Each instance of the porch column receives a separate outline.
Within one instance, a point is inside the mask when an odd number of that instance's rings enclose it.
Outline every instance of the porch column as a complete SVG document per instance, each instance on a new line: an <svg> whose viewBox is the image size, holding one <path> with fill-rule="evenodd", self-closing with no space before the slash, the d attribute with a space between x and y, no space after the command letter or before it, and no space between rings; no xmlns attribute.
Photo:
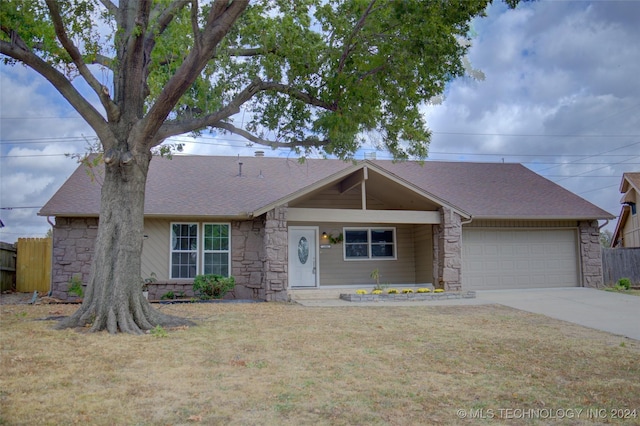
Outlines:
<svg viewBox="0 0 640 426"><path fill-rule="evenodd" d="M267 301L287 301L288 298L286 290L288 281L288 241L287 218L287 205L277 207L266 213L266 217L264 235L264 254L263 263L265 296Z"/></svg>
<svg viewBox="0 0 640 426"><path fill-rule="evenodd" d="M582 280L581 284L583 287L598 288L604 287L601 247L599 237L598 220L591 221L580 221L578 226L579 230L579 241L581 264L581 272Z"/></svg>
<svg viewBox="0 0 640 426"><path fill-rule="evenodd" d="M440 225L434 225L434 276L434 280L437 284L436 287L441 288L447 291L461 291L461 272L462 232L461 217L451 209L443 207L440 209L441 221Z"/></svg>

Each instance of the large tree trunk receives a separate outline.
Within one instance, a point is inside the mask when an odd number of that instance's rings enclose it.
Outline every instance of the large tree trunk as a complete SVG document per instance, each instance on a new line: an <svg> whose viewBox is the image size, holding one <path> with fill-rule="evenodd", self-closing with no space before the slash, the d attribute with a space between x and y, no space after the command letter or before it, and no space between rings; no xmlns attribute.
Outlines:
<svg viewBox="0 0 640 426"><path fill-rule="evenodd" d="M141 284L141 259L143 236L145 186L151 154L132 156L129 152L121 154L105 153L105 174L101 197L101 206L98 232L90 277L83 303L78 311L58 324L58 328L81 327L91 325L90 331L107 330L111 333L123 332L135 334L139 334L158 325L164 326L194 325L190 321L164 314L154 309L143 296Z"/></svg>

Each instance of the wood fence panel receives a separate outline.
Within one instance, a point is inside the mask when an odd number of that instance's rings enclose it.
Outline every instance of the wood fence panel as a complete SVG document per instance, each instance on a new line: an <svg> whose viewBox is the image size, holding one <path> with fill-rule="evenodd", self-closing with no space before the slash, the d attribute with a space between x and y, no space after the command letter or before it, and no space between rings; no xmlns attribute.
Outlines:
<svg viewBox="0 0 640 426"><path fill-rule="evenodd" d="M16 291L21 292L46 292L50 291L51 277L52 238L19 238L17 244L17 264Z"/></svg>
<svg viewBox="0 0 640 426"><path fill-rule="evenodd" d="M604 285L610 286L615 285L620 278L629 278L634 285L640 284L640 248L617 248L611 249L603 248L602 252Z"/></svg>
<svg viewBox="0 0 640 426"><path fill-rule="evenodd" d="M16 245L3 242L0 242L0 290L2 292L11 290L15 287L16 281Z"/></svg>

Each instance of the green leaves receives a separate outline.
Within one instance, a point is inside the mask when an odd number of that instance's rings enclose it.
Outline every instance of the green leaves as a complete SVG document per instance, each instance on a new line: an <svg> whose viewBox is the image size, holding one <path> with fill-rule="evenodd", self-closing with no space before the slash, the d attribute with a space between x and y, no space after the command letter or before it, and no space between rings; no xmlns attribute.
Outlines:
<svg viewBox="0 0 640 426"><path fill-rule="evenodd" d="M68 36L82 53L83 61L108 64L114 73L117 96L114 100L122 111L132 110L125 103L145 101L144 115L158 102L171 102L169 116L159 114L154 120L167 120L165 127L147 126L162 132L154 144L171 135L198 131L206 127L224 127L227 131L250 132L252 141L275 147L286 146L314 149L343 158L350 158L364 141L373 140L399 158L425 158L431 136L420 108L432 98L443 93L447 82L464 73L462 59L466 51L470 19L482 13L489 0L414 1L390 0L296 0L253 0L218 42L203 53L203 37L215 37L216 21L231 4L214 2L193 10L194 4L154 1L150 11L136 8L138 15L130 16L113 8L107 9L96 0L59 0L56 4ZM71 77L76 74L69 55L58 41L47 6L41 0L1 2L2 40L14 44L18 36L29 48ZM122 77L140 79L135 98L124 96L118 87L134 88L121 82ZM246 118L230 127L227 123L241 110ZM184 74L186 62L208 59L201 67L189 62L190 74ZM126 68L127 64L143 64L142 74ZM177 73L189 83L182 85L175 81ZM171 82L172 96L167 96L166 88ZM134 62L132 55L145 59ZM114 22L118 30L113 37ZM122 1L122 7L132 5Z"/></svg>

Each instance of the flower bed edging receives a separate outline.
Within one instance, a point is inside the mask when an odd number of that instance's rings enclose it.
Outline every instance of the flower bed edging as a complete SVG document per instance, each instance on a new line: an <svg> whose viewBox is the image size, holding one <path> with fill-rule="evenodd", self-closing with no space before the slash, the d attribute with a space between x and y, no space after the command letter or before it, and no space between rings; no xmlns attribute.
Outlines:
<svg viewBox="0 0 640 426"><path fill-rule="evenodd" d="M468 298L476 298L476 291L468 291L466 292L453 292L431 293L414 293L382 294L341 294L339 299L352 302L361 302L412 301L446 300Z"/></svg>

